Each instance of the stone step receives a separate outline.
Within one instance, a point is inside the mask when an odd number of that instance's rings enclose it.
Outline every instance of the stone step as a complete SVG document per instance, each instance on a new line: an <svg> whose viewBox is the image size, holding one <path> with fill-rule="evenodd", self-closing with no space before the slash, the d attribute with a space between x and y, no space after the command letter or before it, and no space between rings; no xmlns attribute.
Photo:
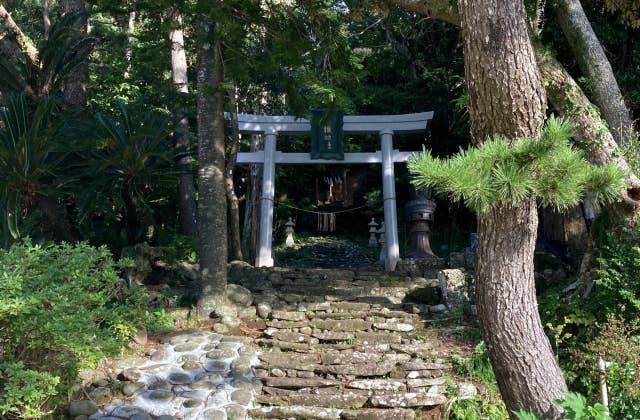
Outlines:
<svg viewBox="0 0 640 420"><path fill-rule="evenodd" d="M396 409L360 409L356 410L350 409L330 408L307 406L273 406L271 407L263 407L248 410L248 414L254 418L285 419L335 420L415 420L415 410L398 408Z"/></svg>

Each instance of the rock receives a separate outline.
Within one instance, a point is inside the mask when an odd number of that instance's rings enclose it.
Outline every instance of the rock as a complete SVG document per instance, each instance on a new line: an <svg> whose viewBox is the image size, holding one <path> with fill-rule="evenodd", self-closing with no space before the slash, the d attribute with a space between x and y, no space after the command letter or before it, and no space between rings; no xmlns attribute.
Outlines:
<svg viewBox="0 0 640 420"><path fill-rule="evenodd" d="M238 420L245 419L247 416L247 412L246 408L240 405L236 404L231 404L225 407L225 408L228 420Z"/></svg>
<svg viewBox="0 0 640 420"><path fill-rule="evenodd" d="M345 350L347 351L321 353L322 363L326 365L358 364L369 363L373 360L380 360L383 353L362 352Z"/></svg>
<svg viewBox="0 0 640 420"><path fill-rule="evenodd" d="M404 370L410 371L413 370L445 370L449 368L449 365L438 363L425 362L420 359L414 359L404 364L400 367Z"/></svg>
<svg viewBox="0 0 640 420"><path fill-rule="evenodd" d="M271 370L271 374L276 377L285 377L286 375L286 373L282 370L278 368L274 368Z"/></svg>
<svg viewBox="0 0 640 420"><path fill-rule="evenodd" d="M448 309L446 305L444 304L439 304L435 305L429 306L429 311L432 313L442 313L447 311Z"/></svg>
<svg viewBox="0 0 640 420"><path fill-rule="evenodd" d="M306 320L305 313L301 312L290 312L278 310L274 310L271 314L272 318L275 319L293 321L301 321Z"/></svg>
<svg viewBox="0 0 640 420"><path fill-rule="evenodd" d="M385 322L387 323L374 323L373 325L376 329L381 330L385 330L401 332L408 332L414 329L413 325L405 323Z"/></svg>
<svg viewBox="0 0 640 420"><path fill-rule="evenodd" d="M156 418L156 420L177 420L174 416L168 415L161 415Z"/></svg>
<svg viewBox="0 0 640 420"><path fill-rule="evenodd" d="M158 348L158 349L151 354L150 359L150 360L154 361L159 362L165 361L171 357L171 347L167 345L163 345L159 347Z"/></svg>
<svg viewBox="0 0 640 420"><path fill-rule="evenodd" d="M477 388L473 383L465 382L461 382L454 385L457 390L457 398L461 400L470 399L474 399L478 392Z"/></svg>
<svg viewBox="0 0 640 420"><path fill-rule="evenodd" d="M133 338L133 342L141 346L145 346L147 344L148 338L147 332L146 328L142 327L138 327L140 328L137 328L136 333Z"/></svg>
<svg viewBox="0 0 640 420"><path fill-rule="evenodd" d="M251 360L246 357L240 357L231 363L231 371L234 376L249 376L252 372Z"/></svg>
<svg viewBox="0 0 640 420"><path fill-rule="evenodd" d="M130 396L145 388L145 383L141 382L129 382L124 384L123 389L123 394L126 396Z"/></svg>
<svg viewBox="0 0 640 420"><path fill-rule="evenodd" d="M79 415L81 416L77 416L72 420L87 420L90 418L86 415Z"/></svg>
<svg viewBox="0 0 640 420"><path fill-rule="evenodd" d="M466 305L469 301L465 275L464 271L457 269L448 269L442 270L438 273L438 279L442 293L442 297L445 304L451 309L460 307Z"/></svg>
<svg viewBox="0 0 640 420"><path fill-rule="evenodd" d="M193 351L199 348L199 344L197 343L191 343L187 343L179 344L174 346L174 351L177 352L186 352Z"/></svg>
<svg viewBox="0 0 640 420"><path fill-rule="evenodd" d="M298 393L276 397L272 396L262 396L258 398L259 403L270 405L290 405L311 406L341 408L351 408L355 407L360 408L368 401L368 395L351 393L337 394Z"/></svg>
<svg viewBox="0 0 640 420"><path fill-rule="evenodd" d="M332 332L358 332L367 330L371 328L372 322L359 319L331 320L326 320L314 319L309 324L313 327L322 330L328 330Z"/></svg>
<svg viewBox="0 0 640 420"><path fill-rule="evenodd" d="M241 322L240 318L235 315L232 316L226 315L221 318L222 325L223 324L230 329L232 329L236 328L241 325L242 321Z"/></svg>
<svg viewBox="0 0 640 420"><path fill-rule="evenodd" d="M68 408L69 414L73 417L83 415L89 416L93 414L98 411L98 407L94 401L88 400L80 400L78 401L74 401L70 402Z"/></svg>
<svg viewBox="0 0 640 420"><path fill-rule="evenodd" d="M219 347L206 353L206 357L210 359L219 360L223 360L233 358L237 356L237 352L230 348L223 348Z"/></svg>
<svg viewBox="0 0 640 420"><path fill-rule="evenodd" d="M399 408L395 409L371 409L349 410L344 410L341 415L341 419L346 420L414 420L416 416L415 411L410 409L402 409Z"/></svg>
<svg viewBox="0 0 640 420"><path fill-rule="evenodd" d="M310 343L310 336L298 333L285 331L283 330L279 330L274 332L272 336L276 340L287 342L298 343Z"/></svg>
<svg viewBox="0 0 640 420"><path fill-rule="evenodd" d="M137 413L135 414L128 419L130 420L153 420L153 417L146 413Z"/></svg>
<svg viewBox="0 0 640 420"><path fill-rule="evenodd" d="M273 310L271 304L267 302L261 302L256 304L256 308L258 316L265 319L269 318Z"/></svg>
<svg viewBox="0 0 640 420"><path fill-rule="evenodd" d="M388 379L364 379L360 380L356 380L350 381L347 385L348 388L353 388L357 389L370 390L391 391L396 392L406 391L406 386L403 381Z"/></svg>
<svg viewBox="0 0 640 420"><path fill-rule="evenodd" d="M234 391L233 391L230 398L234 402L240 405L244 405L244 406L248 405L252 398L252 394L250 391L242 389L238 389Z"/></svg>
<svg viewBox="0 0 640 420"><path fill-rule="evenodd" d="M248 410L248 414L253 417L262 418L285 419L292 418L299 419L322 420L332 420L339 419L342 412L342 409L320 407L300 406L278 406L274 407L266 407Z"/></svg>
<svg viewBox="0 0 640 420"><path fill-rule="evenodd" d="M172 386L168 381L160 379L148 385L149 390L170 390Z"/></svg>
<svg viewBox="0 0 640 420"><path fill-rule="evenodd" d="M324 367L324 370L329 373L340 375L370 376L380 376L389 374L395 366L395 363L382 362L384 363L351 364L343 365L329 365Z"/></svg>
<svg viewBox="0 0 640 420"><path fill-rule="evenodd" d="M104 405L110 401L112 397L112 394L110 389L106 387L98 387L89 392L89 396L98 406Z"/></svg>
<svg viewBox="0 0 640 420"><path fill-rule="evenodd" d="M168 380L173 384L186 384L191 382L191 378L188 374L177 372L173 372L175 373L171 373L168 377Z"/></svg>
<svg viewBox="0 0 640 420"><path fill-rule="evenodd" d="M229 327L222 323L218 322L219 323L214 323L213 328L213 330L217 333L224 334L229 332L230 331Z"/></svg>
<svg viewBox="0 0 640 420"><path fill-rule="evenodd" d="M369 400L372 406L377 407L401 408L408 407L431 406L447 404L447 398L441 395L436 395L420 393L395 393L393 394L373 395Z"/></svg>
<svg viewBox="0 0 640 420"><path fill-rule="evenodd" d="M238 317L242 319L249 320L253 320L256 318L257 312L256 307L252 306L247 306L249 307L241 308L238 312Z"/></svg>
<svg viewBox="0 0 640 420"><path fill-rule="evenodd" d="M163 371L167 369L172 365L168 364L154 364L156 365L151 365L144 368L142 370L147 373L151 374L155 374Z"/></svg>
<svg viewBox="0 0 640 420"><path fill-rule="evenodd" d="M167 390L162 390L158 389L156 390L150 391L147 395L149 400L157 402L166 402L172 400L174 396L172 392Z"/></svg>
<svg viewBox="0 0 640 420"><path fill-rule="evenodd" d="M281 388L297 388L320 387L332 387L341 385L339 381L319 378L288 378L268 377L264 378L267 386Z"/></svg>
<svg viewBox="0 0 640 420"><path fill-rule="evenodd" d="M407 384L410 389L411 390L415 388L422 388L440 385L444 385L447 381L447 378L443 377L436 378L431 378L409 379L407 380Z"/></svg>
<svg viewBox="0 0 640 420"><path fill-rule="evenodd" d="M402 339L400 335L388 333L376 332L365 332L361 333L356 333L356 344L377 344L381 343L396 344L400 344Z"/></svg>
<svg viewBox="0 0 640 420"><path fill-rule="evenodd" d="M215 388L215 386L212 382L204 380L199 380L188 385L190 389L197 390L209 390Z"/></svg>
<svg viewBox="0 0 640 420"><path fill-rule="evenodd" d="M228 285L227 283L226 294L230 301L238 305L243 307L247 307L251 305L253 301L253 296L251 292L247 289L239 285L230 283Z"/></svg>
<svg viewBox="0 0 640 420"><path fill-rule="evenodd" d="M114 370L123 370L127 368L135 367L139 367L143 365L147 362L147 359L142 357L126 357L128 358L119 359L114 362Z"/></svg>
<svg viewBox="0 0 640 420"><path fill-rule="evenodd" d="M136 381L141 377L142 373L141 371L135 368L127 368L129 369L124 369L120 375L118 375L118 378L122 380L129 381Z"/></svg>
<svg viewBox="0 0 640 420"><path fill-rule="evenodd" d="M262 353L258 357L266 367L271 367L287 369L293 369L305 371L313 371L319 368L320 356L316 354L302 354L278 352Z"/></svg>
<svg viewBox="0 0 640 420"><path fill-rule="evenodd" d="M208 409L200 413L200 414L197 418L197 420L226 420L227 417L226 412L219 409L215 409L211 408L213 409Z"/></svg>

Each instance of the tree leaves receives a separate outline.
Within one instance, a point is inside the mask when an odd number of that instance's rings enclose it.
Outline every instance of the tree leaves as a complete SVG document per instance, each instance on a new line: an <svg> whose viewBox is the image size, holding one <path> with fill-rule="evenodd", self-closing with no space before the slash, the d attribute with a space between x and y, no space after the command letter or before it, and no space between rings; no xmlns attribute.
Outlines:
<svg viewBox="0 0 640 420"><path fill-rule="evenodd" d="M545 128L538 138L532 139L525 138L512 140L498 136L489 139L477 147L462 150L447 160L435 158L426 150L408 162L408 167L414 178L412 182L417 186L430 187L447 194L455 201L461 201L478 213L482 213L499 204L518 204L533 196L543 204L561 210L577 205L585 194L602 203L614 201L624 187L624 175L615 165L597 166L589 164L578 150L571 147L569 140L574 130L571 122L551 116L548 120Z"/></svg>

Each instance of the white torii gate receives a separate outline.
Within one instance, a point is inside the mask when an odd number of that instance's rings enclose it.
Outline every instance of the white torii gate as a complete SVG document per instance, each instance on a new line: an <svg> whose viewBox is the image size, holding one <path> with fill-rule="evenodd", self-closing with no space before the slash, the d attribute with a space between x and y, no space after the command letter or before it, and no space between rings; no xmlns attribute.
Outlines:
<svg viewBox="0 0 640 420"><path fill-rule="evenodd" d="M269 116L246 114L238 114L239 132L252 134L261 133L265 135L264 150L250 153L238 153L237 163L263 164L262 197L261 202L259 235L255 266L273 267L272 247L273 211L275 188L275 164L323 164L382 163L382 174L386 247L386 257L385 270L394 271L399 258L399 249L394 171L394 163L407 161L414 152L402 152L393 149L393 133L421 133L426 129L428 121L432 119L433 112L415 113L416 114L364 116L345 116L343 120L343 134L358 134L377 133L381 141L381 150L376 152L362 153L344 153L344 160L311 159L309 153L283 153L276 150L277 134L298 135L311 133L311 124L309 120L296 118L291 116Z"/></svg>

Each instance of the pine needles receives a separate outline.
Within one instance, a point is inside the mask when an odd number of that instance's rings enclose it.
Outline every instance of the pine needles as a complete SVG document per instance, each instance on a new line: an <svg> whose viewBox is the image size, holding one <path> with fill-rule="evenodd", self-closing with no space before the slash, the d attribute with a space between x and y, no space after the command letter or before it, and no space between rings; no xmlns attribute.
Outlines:
<svg viewBox="0 0 640 420"><path fill-rule="evenodd" d="M415 185L432 188L438 192L448 194L453 201L462 202L478 213L485 212L495 205L506 204L515 205L533 197L543 205L560 210L564 210L578 204L583 196L588 195L594 202L605 203L616 200L625 185L625 174L614 165L596 166L587 162L580 151L572 147L569 141L573 133L573 125L568 121L551 116L547 121L545 128L539 137L534 139L526 138L511 140L497 135L478 146L462 150L447 160L434 157L426 149L407 163Z"/></svg>

